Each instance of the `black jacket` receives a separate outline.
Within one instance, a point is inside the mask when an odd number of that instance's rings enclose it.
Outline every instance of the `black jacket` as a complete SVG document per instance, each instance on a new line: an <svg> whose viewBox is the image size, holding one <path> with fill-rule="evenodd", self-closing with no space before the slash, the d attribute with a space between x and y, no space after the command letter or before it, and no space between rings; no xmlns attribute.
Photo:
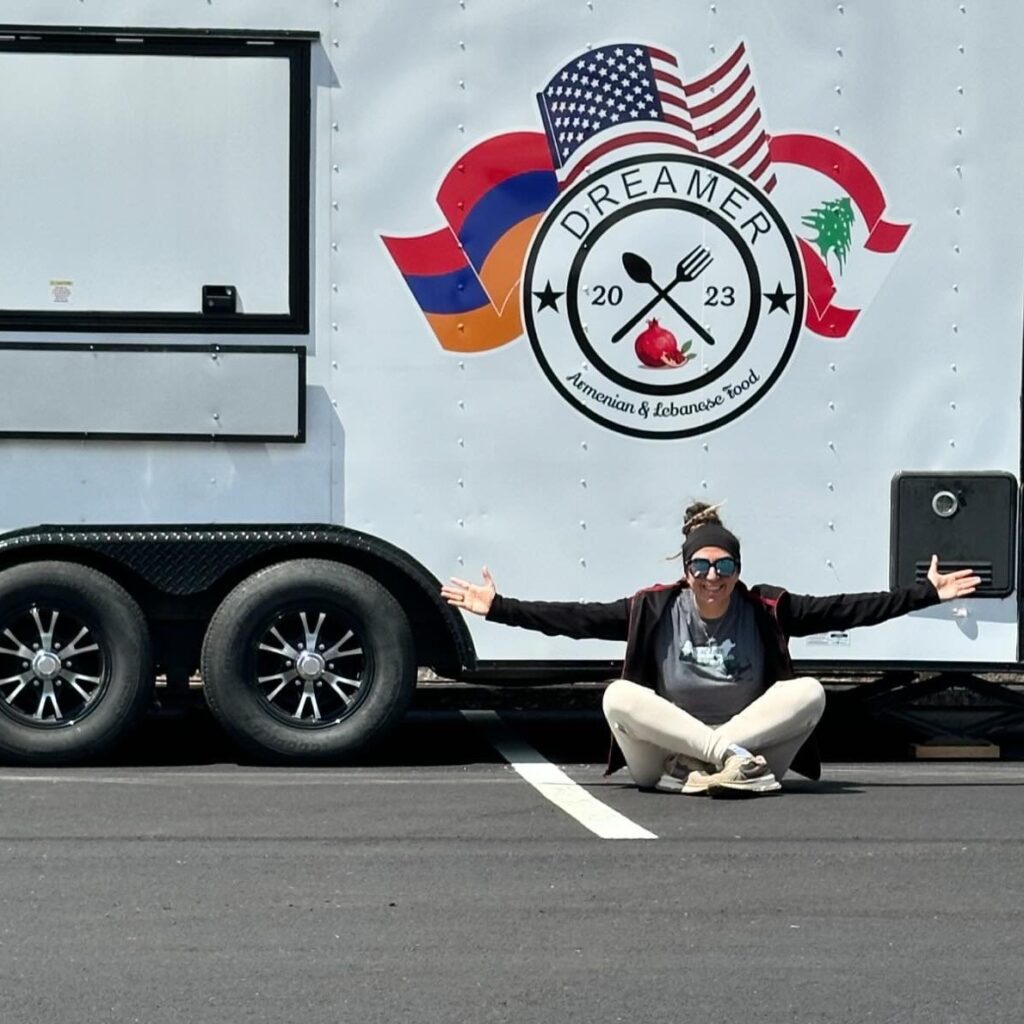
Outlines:
<svg viewBox="0 0 1024 1024"><path fill-rule="evenodd" d="M932 583L927 581L889 591L817 597L790 593L779 587L760 584L748 589L742 582L738 583L733 597L750 601L765 650L765 688L779 680L795 677L788 649L788 638L873 625L941 602ZM486 619L492 621L579 639L626 640L622 677L653 689L658 676L653 640L658 622L686 584L683 580L674 584L649 587L630 597L611 602L551 602L527 601L496 595ZM793 770L815 780L820 776L820 759L813 735L799 751L793 763ZM609 774L624 765L622 753L612 741L608 767Z"/></svg>

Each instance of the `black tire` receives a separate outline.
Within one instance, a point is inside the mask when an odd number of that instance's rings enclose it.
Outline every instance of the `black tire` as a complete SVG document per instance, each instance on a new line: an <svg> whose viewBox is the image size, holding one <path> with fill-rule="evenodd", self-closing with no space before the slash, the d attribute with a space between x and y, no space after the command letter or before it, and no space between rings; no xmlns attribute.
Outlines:
<svg viewBox="0 0 1024 1024"><path fill-rule="evenodd" d="M126 736L144 712L152 697L154 680L147 622L133 598L111 578L93 569L70 562L51 561L27 564L0 571L0 761L33 765L57 765L93 760Z"/></svg>
<svg viewBox="0 0 1024 1024"><path fill-rule="evenodd" d="M202 673L205 698L213 714L240 746L261 760L298 764L343 762L383 738L405 713L417 682L415 652L408 620L392 594L364 572L328 560L304 559L281 563L259 571L238 585L223 601L211 620L202 646Z"/></svg>

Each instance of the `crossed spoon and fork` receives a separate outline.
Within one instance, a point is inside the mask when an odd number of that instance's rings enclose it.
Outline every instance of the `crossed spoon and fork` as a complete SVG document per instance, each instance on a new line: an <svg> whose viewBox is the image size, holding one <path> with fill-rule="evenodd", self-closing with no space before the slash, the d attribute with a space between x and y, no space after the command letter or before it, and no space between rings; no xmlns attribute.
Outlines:
<svg viewBox="0 0 1024 1024"><path fill-rule="evenodd" d="M635 253L625 252L621 257L623 266L630 278L638 283L649 284L657 294L613 335L611 341L617 344L649 312L661 301L668 303L707 344L714 345L715 341L708 331L671 297L670 292L679 284L692 282L704 272L713 261L713 256L705 247L698 245L678 262L675 276L664 289L654 281L652 267L647 260Z"/></svg>

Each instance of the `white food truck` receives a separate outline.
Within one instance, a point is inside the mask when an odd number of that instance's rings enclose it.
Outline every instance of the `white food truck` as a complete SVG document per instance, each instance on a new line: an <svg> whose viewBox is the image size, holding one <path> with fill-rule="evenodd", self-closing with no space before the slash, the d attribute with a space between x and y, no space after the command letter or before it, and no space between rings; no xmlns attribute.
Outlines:
<svg viewBox="0 0 1024 1024"><path fill-rule="evenodd" d="M3 0L0 20L0 758L31 764L93 758L123 736L152 700L157 675L177 687L200 671L209 706L234 737L260 757L295 762L342 759L385 733L406 708L421 667L462 679L610 677L623 653L620 644L543 636L461 616L439 598L440 579L492 570L503 594L546 599L610 601L678 575L680 513L691 498L726 502L725 519L744 541L744 577L810 593L876 590L922 578L934 551L945 569L972 566L984 580L976 595L867 630L794 640L793 655L806 666L971 672L1020 664L1017 533L1021 454L1024 217L1019 216L1024 12L1010 0L784 0L67 0Z"/></svg>

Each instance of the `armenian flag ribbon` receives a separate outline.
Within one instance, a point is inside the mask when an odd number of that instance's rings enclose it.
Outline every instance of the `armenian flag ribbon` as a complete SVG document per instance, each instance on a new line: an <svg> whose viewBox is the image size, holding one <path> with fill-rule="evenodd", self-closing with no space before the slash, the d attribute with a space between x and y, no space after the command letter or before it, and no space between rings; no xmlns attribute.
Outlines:
<svg viewBox="0 0 1024 1024"><path fill-rule="evenodd" d="M381 237L441 345L448 351L479 352L502 346L522 334L519 300L519 284L526 250L539 218L557 197L558 185L545 135L538 132L510 132L488 139L461 155L445 177L436 195L446 226L427 234L410 237Z"/></svg>

